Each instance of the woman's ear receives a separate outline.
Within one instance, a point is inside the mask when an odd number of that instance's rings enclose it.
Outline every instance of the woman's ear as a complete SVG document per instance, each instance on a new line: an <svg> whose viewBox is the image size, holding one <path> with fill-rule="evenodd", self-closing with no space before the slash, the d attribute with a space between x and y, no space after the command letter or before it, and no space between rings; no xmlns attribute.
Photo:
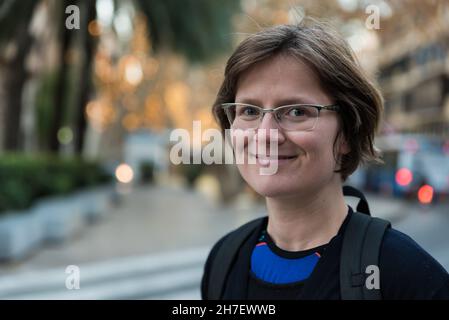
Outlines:
<svg viewBox="0 0 449 320"><path fill-rule="evenodd" d="M351 149L347 140L345 136L343 134L340 136L339 149L339 153L343 155L344 155L348 154L351 150Z"/></svg>

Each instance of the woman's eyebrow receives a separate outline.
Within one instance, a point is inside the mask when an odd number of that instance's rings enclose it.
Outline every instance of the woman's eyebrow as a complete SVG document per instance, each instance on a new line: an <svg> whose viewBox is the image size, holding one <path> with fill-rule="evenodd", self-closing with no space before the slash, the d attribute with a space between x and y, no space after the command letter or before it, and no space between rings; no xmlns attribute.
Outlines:
<svg viewBox="0 0 449 320"><path fill-rule="evenodd" d="M275 101L275 105L270 107L275 107L293 104L314 104L314 102L304 97L290 97L288 98L283 98L279 100ZM236 100L236 102L254 105L262 107L262 105L261 101L256 98L243 98Z"/></svg>
<svg viewBox="0 0 449 320"><path fill-rule="evenodd" d="M257 99L246 98L242 98L244 99L236 99L236 101L234 102L240 103L249 104L257 106L261 106L260 100L259 102Z"/></svg>

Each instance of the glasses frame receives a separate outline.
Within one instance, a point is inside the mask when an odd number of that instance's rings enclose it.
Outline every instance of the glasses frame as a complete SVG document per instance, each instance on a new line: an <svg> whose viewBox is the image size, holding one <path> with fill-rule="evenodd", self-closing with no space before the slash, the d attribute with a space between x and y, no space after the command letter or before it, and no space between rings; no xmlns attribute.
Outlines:
<svg viewBox="0 0 449 320"><path fill-rule="evenodd" d="M297 130L285 129L282 125L279 118L278 113L279 109L284 109L288 107L301 106L312 107L317 109L318 115L316 120L312 128L304 131L308 131L313 130L317 123L320 116L321 110L326 110L338 112L340 111L340 106L337 104L326 105L312 104L293 104L285 105L274 108L263 108L255 105L244 103L224 103L220 105L224 111L229 122L232 128L231 118L230 120L228 111L231 107L236 106L246 106L255 108L259 110L262 114L260 118L260 124L262 122L263 118L266 113L273 113L277 124L281 128L286 131L303 131L301 130ZM253 129L257 129L258 125L256 128L250 128Z"/></svg>

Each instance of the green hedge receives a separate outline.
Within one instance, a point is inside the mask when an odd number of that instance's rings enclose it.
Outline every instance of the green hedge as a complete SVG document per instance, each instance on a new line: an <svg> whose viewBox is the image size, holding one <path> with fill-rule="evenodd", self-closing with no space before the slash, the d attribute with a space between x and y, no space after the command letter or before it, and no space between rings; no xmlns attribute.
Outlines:
<svg viewBox="0 0 449 320"><path fill-rule="evenodd" d="M76 158L62 158L50 156L28 156L13 154L0 156L0 213L9 210L16 210L25 209L31 206L36 199L47 196L66 194L79 189L104 183L110 181L112 177L106 173L98 163L86 161Z"/></svg>

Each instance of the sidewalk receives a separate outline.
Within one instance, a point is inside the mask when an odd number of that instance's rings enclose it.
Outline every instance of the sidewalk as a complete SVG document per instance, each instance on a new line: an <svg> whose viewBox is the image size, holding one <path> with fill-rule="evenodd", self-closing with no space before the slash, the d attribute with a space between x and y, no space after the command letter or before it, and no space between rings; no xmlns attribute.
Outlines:
<svg viewBox="0 0 449 320"><path fill-rule="evenodd" d="M205 196L192 190L187 190L180 187L162 186L147 187L137 186L130 195L125 195L121 204L113 209L98 223L87 227L76 238L57 246L46 246L24 261L18 263L0 264L0 276L23 271L38 270L57 267L64 267L71 264L75 265L124 257L137 256L203 246L210 246L217 241L220 236L235 228L243 223L263 214L264 208L245 208L231 207L227 208L219 207Z"/></svg>

